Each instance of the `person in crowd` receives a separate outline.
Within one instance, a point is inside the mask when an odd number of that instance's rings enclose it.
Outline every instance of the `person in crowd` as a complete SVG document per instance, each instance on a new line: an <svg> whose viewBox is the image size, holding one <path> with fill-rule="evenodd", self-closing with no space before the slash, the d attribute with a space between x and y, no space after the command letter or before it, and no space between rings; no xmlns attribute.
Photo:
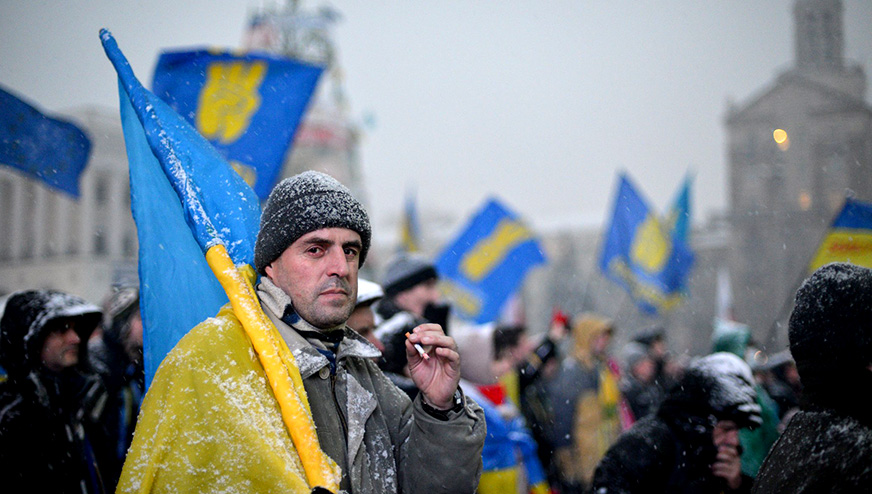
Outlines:
<svg viewBox="0 0 872 494"><path fill-rule="evenodd" d="M344 186L326 174L309 171L283 180L273 189L264 207L255 248L255 268L262 275L255 291L265 312L290 350L300 370L320 449L340 468L339 490L356 494L473 492L480 476L485 423L481 409L458 388L461 361L455 343L437 324L424 324L411 331L406 348L411 377L421 392L413 402L391 383L371 360L379 351L345 324L356 303L359 267L364 263L370 246L371 228L366 211ZM120 482L119 492L310 492L302 479L299 455L282 420L280 408L252 346L231 307L226 305L219 313L191 330L162 362L148 390ZM417 352L414 343L427 348L427 358Z"/></svg>
<svg viewBox="0 0 872 494"><path fill-rule="evenodd" d="M663 393L673 385L679 377L680 369L680 364L670 357L666 339L666 331L664 327L656 325L645 328L633 336L632 341L642 345L646 348L650 358L654 361L655 365L654 382L660 388Z"/></svg>
<svg viewBox="0 0 872 494"><path fill-rule="evenodd" d="M785 424L787 419L798 409L800 397L802 390L801 384L795 363L790 355L789 350L786 349L771 356L759 372L761 376L759 380L778 407L778 412L781 424Z"/></svg>
<svg viewBox="0 0 872 494"><path fill-rule="evenodd" d="M376 337L382 342L383 348L379 366L391 380L411 398L417 396L418 390L411 379L405 356L406 336L414 327L427 323L437 323L447 332L448 314L447 306L440 303L441 295L437 287L438 274L434 265L419 254L401 253L391 260L386 267L382 282L384 296L375 306L377 328Z"/></svg>
<svg viewBox="0 0 872 494"><path fill-rule="evenodd" d="M619 392L620 373L614 361L609 357L608 350L615 329L612 321L588 312L574 318L572 333L575 351L564 359L556 377L551 383L550 392L555 413L554 438L555 453L554 458L561 481L561 493L585 492L589 487L597 464L607 449L632 422L631 412Z"/></svg>
<svg viewBox="0 0 872 494"><path fill-rule="evenodd" d="M384 351L384 347L380 340L375 336L376 327L373 306L383 297L384 293L380 285L365 279L359 277L358 282L358 293L355 307L350 316L346 324L350 327L381 351Z"/></svg>
<svg viewBox="0 0 872 494"><path fill-rule="evenodd" d="M673 386L655 413L641 419L610 448L599 464L594 475L592 492L599 494L630 494L634 493L695 494L745 493L749 491L752 479L741 472L740 451L738 429L759 425L761 421L749 365L731 353L715 353L699 359L689 366L680 381Z"/></svg>
<svg viewBox="0 0 872 494"><path fill-rule="evenodd" d="M554 411L548 389L560 366L560 346L569 333L570 327L569 315L556 308L552 313L548 331L543 334L543 338L534 351L519 367L520 405L521 411L536 442L539 459L548 476L550 485L558 486L559 480L553 461L554 441Z"/></svg>
<svg viewBox="0 0 872 494"><path fill-rule="evenodd" d="M98 325L102 316L99 308L75 296L52 290L28 290L13 294L8 299L0 324L0 363L8 373L8 379L0 385L0 475L6 492L104 493L99 467L88 437L96 433L96 419L101 413L106 394L98 377L91 372L88 365L87 340Z"/></svg>
<svg viewBox="0 0 872 494"><path fill-rule="evenodd" d="M625 344L621 351L623 360L623 369L620 390L629 405L635 419L641 419L654 411L665 394L662 388L655 382L657 370L657 364L645 346L635 341L631 341Z"/></svg>
<svg viewBox="0 0 872 494"><path fill-rule="evenodd" d="M108 394L105 408L99 420L102 426L103 437L92 442L100 460L104 483L108 489L114 492L132 438L144 393L143 330L139 304L139 291L137 287L119 287L114 289L105 302L102 336L89 342L89 353L92 367L102 379Z"/></svg>
<svg viewBox="0 0 872 494"><path fill-rule="evenodd" d="M756 478L753 493L771 493L868 492L872 484L872 410L867 399L872 393L872 270L845 263L832 263L819 268L798 289L788 325L789 347L802 383L800 410L793 417L767 457Z"/></svg>
<svg viewBox="0 0 872 494"><path fill-rule="evenodd" d="M779 425L780 421L776 403L771 399L763 386L755 378L754 383L757 404L760 408L762 422L759 427L751 429L746 428L739 431L739 437L743 450L742 459L742 471L751 478L755 477L768 452L779 436ZM730 321L718 320L712 335L712 352L729 352L748 362L753 361L754 356L757 352L752 349L751 331L747 325Z"/></svg>
<svg viewBox="0 0 872 494"><path fill-rule="evenodd" d="M457 336L458 350L462 356L461 386L466 394L474 398L484 411L487 427L487 435L482 454L483 472L476 492L480 494L524 493L547 494L550 490L546 475L537 455L537 446L516 405L508 395L502 378L516 369L520 361L524 358L523 327L488 324L483 326L459 329Z"/></svg>

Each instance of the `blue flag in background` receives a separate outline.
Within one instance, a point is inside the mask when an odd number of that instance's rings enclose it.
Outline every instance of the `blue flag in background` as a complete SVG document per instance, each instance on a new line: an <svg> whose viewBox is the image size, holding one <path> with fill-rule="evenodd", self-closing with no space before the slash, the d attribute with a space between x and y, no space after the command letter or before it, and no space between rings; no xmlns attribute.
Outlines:
<svg viewBox="0 0 872 494"><path fill-rule="evenodd" d="M254 189L259 198L265 199L277 181L286 153L324 68L266 54L237 55L228 52L196 51L165 52L160 56L154 73L153 92L189 121L234 167Z"/></svg>
<svg viewBox="0 0 872 494"><path fill-rule="evenodd" d="M234 264L252 264L255 238L259 227L260 208L257 196L227 162L197 131L166 104L140 84L111 35L104 30L101 36L107 54L118 72L121 116L129 163L133 216L136 223L139 242L140 304L144 329L144 358L147 386L164 357L189 330L215 313L229 299L206 262L204 251L216 242L225 245Z"/></svg>
<svg viewBox="0 0 872 494"><path fill-rule="evenodd" d="M667 229L671 231L671 236L675 239L679 239L686 244L690 244L688 235L690 224L691 210L690 189L692 178L689 173L685 179L674 200L671 209L668 211L665 222Z"/></svg>
<svg viewBox="0 0 872 494"><path fill-rule="evenodd" d="M75 197L79 196L79 176L87 164L92 142L78 126L66 121L48 117L32 106L6 91L0 87L0 164L16 168L56 189Z"/></svg>
<svg viewBox="0 0 872 494"><path fill-rule="evenodd" d="M679 302L693 262L694 256L686 242L675 234L675 230L665 228L658 216L646 203L630 182L626 175L621 174L615 199L612 220L603 242L600 263L600 268L604 275L626 288L641 309L651 314L670 309Z"/></svg>
<svg viewBox="0 0 872 494"><path fill-rule="evenodd" d="M497 320L504 303L517 289L529 269L545 261L545 256L533 234L522 222L518 216L494 199L490 199L472 219L458 237L443 250L436 263L443 291L453 302L459 316L479 324Z"/></svg>
<svg viewBox="0 0 872 494"><path fill-rule="evenodd" d="M420 251L420 225L418 218L416 203L416 198L414 190L409 190L406 194L404 206L404 212L401 225L400 238L400 250L404 252L408 252L412 253Z"/></svg>

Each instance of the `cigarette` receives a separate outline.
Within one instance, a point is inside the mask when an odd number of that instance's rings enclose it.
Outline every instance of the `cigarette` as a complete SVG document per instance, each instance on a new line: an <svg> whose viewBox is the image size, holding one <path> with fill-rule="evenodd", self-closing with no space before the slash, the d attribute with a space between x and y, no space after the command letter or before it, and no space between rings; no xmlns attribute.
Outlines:
<svg viewBox="0 0 872 494"><path fill-rule="evenodd" d="M419 354L424 360L429 360L429 356L424 350L422 346L418 343L413 343L413 345L416 350ZM410 337L410 333L406 331L405 335L408 339Z"/></svg>

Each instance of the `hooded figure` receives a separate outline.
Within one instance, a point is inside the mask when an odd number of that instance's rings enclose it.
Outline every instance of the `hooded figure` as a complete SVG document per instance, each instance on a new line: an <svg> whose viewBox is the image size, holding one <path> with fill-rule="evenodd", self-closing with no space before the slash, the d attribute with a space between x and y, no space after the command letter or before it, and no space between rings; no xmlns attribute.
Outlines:
<svg viewBox="0 0 872 494"><path fill-rule="evenodd" d="M8 380L0 385L0 476L6 486L15 485L33 492L103 492L100 476L88 436L95 434L94 420L100 415L105 398L105 392L98 378L89 372L86 342L102 317L99 308L71 295L50 290L33 290L15 293L8 299L0 324L0 363L8 372Z"/></svg>
<svg viewBox="0 0 872 494"><path fill-rule="evenodd" d="M712 474L712 466L716 460L717 450L713 438L716 426L723 421L732 421L738 428L754 427L761 423L759 407L756 403L751 370L745 362L730 353L716 353L700 359L691 364L680 381L672 387L657 412L640 420L609 449L597 468L593 483L593 491L599 494L626 493L689 493L699 494L743 491L750 487L750 478L742 477L742 488L736 491L727 490L724 480Z"/></svg>
<svg viewBox="0 0 872 494"><path fill-rule="evenodd" d="M101 467L107 489L114 491L128 450L130 446L145 389L144 377L142 325L139 307L139 290L135 287L125 287L114 290L105 303L102 338L88 343L92 366L102 379L108 394L106 408L100 420L106 437L93 443L101 460Z"/></svg>
<svg viewBox="0 0 872 494"><path fill-rule="evenodd" d="M628 405L620 396L618 367L608 357L606 352L614 330L613 321L591 314L584 314L574 320L573 328L574 350L563 362L549 389L555 414L554 436L555 460L565 490L586 489L592 479L596 465L608 448L618 437L624 427L628 427L632 421Z"/></svg>
<svg viewBox="0 0 872 494"><path fill-rule="evenodd" d="M868 492L872 486L872 410L867 401L872 392L872 270L844 263L832 263L818 269L797 291L794 308L789 321L789 344L803 387L800 408L770 452L757 477L753 492L771 493Z"/></svg>

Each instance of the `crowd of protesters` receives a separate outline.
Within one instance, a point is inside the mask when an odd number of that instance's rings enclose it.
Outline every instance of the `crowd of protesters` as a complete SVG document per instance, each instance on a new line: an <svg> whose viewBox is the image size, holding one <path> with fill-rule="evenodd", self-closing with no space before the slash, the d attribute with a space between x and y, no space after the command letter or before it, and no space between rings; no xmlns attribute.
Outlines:
<svg viewBox="0 0 872 494"><path fill-rule="evenodd" d="M359 380L376 383L360 396L388 393L390 399L376 396L371 406L387 411L374 417L385 423L384 435L362 441L388 440L400 469L415 457L414 471L393 473L406 481L372 479L383 472L358 468L359 460L346 459L355 477L342 482L342 492L375 492L386 487L405 493L427 461L454 466L470 453L481 457L481 465L466 465L456 484L481 493L596 494L627 493L862 492L872 488L872 414L863 397L872 389L872 271L847 264L830 264L818 270L799 288L789 326L790 347L760 362L747 357L755 352L746 326L725 324L713 328L711 354L687 360L673 359L668 350L668 328L656 326L630 331L621 349L611 349L618 329L614 321L596 313L566 314L558 309L539 327L497 323L473 326L454 320L440 294L438 269L424 257L402 253L388 263L378 283L360 278L352 308L335 322L360 333L334 341L311 329L303 342L329 358L331 372L357 373ZM0 321L0 364L5 372L0 388L0 478L23 489L44 492L114 492L131 447L144 398L143 340L137 288L115 288L99 307L70 294L49 290L26 290L7 296ZM457 353L443 363L457 366L458 376L445 379L445 392L458 388L447 409L431 402L445 393L427 388L409 339L425 345L429 355ZM337 227L315 219L314 228L277 241L273 258L260 270L266 279L284 281L274 274L286 251L319 227L368 236L368 220ZM445 441L420 447L426 456L411 451L398 453L416 432L406 426L391 428L397 419L431 430L420 437ZM275 320L298 332L304 313L288 318L288 307L279 303ZM336 209L357 205L330 181L325 194L340 194ZM261 300L267 306L284 291L267 286ZM356 244L353 262L362 264L368 239ZM431 339L408 336L425 327ZM140 441L137 454L144 459L151 454ZM357 425L365 431L375 426L367 421ZM344 455L349 446L333 441ZM163 474L181 478L187 474L179 471ZM463 444L462 454L449 445Z"/></svg>

